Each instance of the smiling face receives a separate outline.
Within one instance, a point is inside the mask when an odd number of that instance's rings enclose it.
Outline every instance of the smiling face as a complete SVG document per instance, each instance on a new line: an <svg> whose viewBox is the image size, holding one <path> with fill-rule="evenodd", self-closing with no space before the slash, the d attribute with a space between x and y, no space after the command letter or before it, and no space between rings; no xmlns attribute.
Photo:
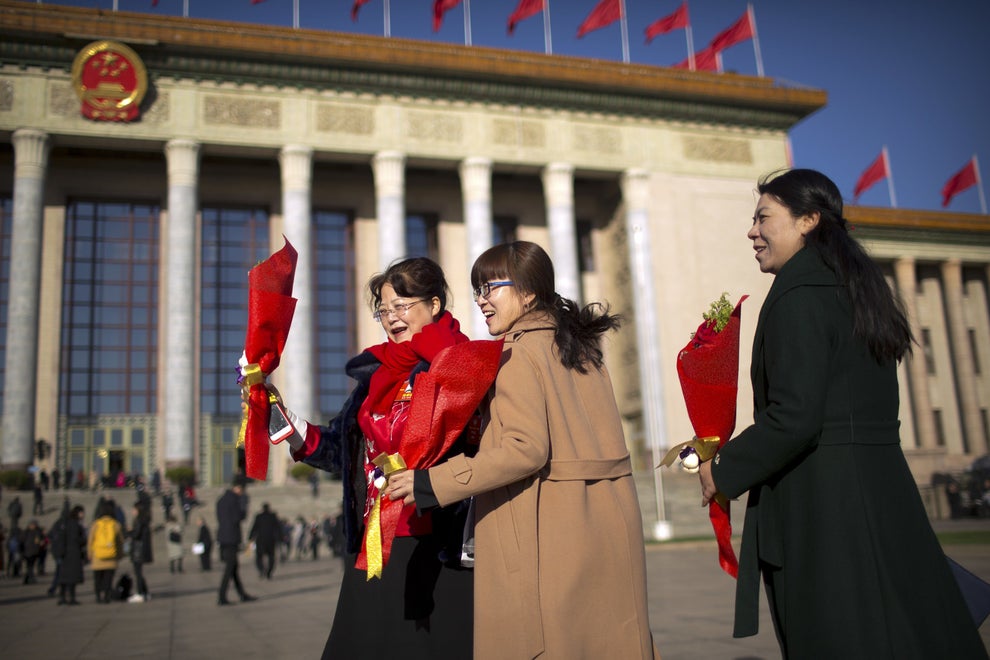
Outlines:
<svg viewBox="0 0 990 660"><path fill-rule="evenodd" d="M476 301L485 318L490 335L497 336L505 333L510 330L517 321L528 312L535 297L532 293L522 294L516 286L508 285L492 289L488 297L478 296Z"/></svg>
<svg viewBox="0 0 990 660"><path fill-rule="evenodd" d="M397 343L408 341L428 324L433 322L440 313L440 303L439 298L435 297L427 299L419 298L409 298L397 295L391 284L384 284L381 289L381 302L378 309L397 309L397 306L409 305L403 315L395 312L386 313L381 316L380 322L391 340Z"/></svg>
<svg viewBox="0 0 990 660"><path fill-rule="evenodd" d="M805 237L817 224L819 215L807 215L795 218L787 207L768 194L763 194L758 200L752 226L746 236L752 240L758 263L762 272L776 274L805 244Z"/></svg>

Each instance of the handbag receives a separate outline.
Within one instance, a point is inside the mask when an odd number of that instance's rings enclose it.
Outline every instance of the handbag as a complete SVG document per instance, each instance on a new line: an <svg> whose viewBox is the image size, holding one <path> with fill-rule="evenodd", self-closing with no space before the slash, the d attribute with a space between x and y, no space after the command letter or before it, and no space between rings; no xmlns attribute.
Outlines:
<svg viewBox="0 0 990 660"><path fill-rule="evenodd" d="M197 542L192 544L191 548L193 555L203 555L205 552L205 547L204 543Z"/></svg>

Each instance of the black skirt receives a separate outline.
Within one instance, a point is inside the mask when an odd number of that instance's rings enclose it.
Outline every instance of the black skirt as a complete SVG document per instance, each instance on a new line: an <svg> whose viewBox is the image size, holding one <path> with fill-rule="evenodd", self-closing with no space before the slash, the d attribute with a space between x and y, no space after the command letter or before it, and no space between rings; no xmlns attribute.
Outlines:
<svg viewBox="0 0 990 660"><path fill-rule="evenodd" d="M330 634L323 653L324 660L378 660L394 650L405 660L468 660L472 657L473 631L473 574L471 570L447 565L441 561L441 547L434 535L417 537L396 537L381 579L366 580L366 571L354 568L355 555L345 556L345 570Z"/></svg>

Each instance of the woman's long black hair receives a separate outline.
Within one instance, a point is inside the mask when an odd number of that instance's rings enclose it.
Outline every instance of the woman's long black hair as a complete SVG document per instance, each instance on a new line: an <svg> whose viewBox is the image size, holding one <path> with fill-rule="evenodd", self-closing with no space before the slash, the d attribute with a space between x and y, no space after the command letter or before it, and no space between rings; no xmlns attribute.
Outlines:
<svg viewBox="0 0 990 660"><path fill-rule="evenodd" d="M599 370L603 364L603 353L599 342L603 333L620 327L621 317L609 313L609 308L598 303L593 303L581 308L573 301L561 297L555 291L553 265L547 253L538 245L525 241L517 241L491 247L477 258L472 268L471 276L472 286L477 287L488 281L503 279L512 280L519 293L534 293L531 311L548 313L556 322L555 345L562 364L581 373L587 373L589 364Z"/></svg>
<svg viewBox="0 0 990 660"><path fill-rule="evenodd" d="M846 287L852 303L855 335L865 341L874 357L881 362L889 359L900 360L906 352L910 352L913 339L908 321L899 300L894 294L876 263L868 256L860 244L850 236L848 222L843 216L843 202L838 188L826 175L812 169L792 169L782 173L774 172L761 178L757 187L759 194L767 194L789 209L793 217L819 213L819 223L806 235L806 245L816 248L829 268L834 272L840 283Z"/></svg>

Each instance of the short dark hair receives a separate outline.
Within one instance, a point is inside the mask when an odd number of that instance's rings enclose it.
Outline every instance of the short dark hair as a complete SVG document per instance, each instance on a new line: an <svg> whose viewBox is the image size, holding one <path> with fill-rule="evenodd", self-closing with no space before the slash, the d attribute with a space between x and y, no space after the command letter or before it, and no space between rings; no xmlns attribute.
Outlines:
<svg viewBox="0 0 990 660"><path fill-rule="evenodd" d="M425 257L414 257L392 263L384 272L375 275L368 281L368 290L372 309L376 309L380 304L382 299L381 289L386 285L390 285L399 296L411 298L440 299L440 314L446 310L449 288L442 268L434 261Z"/></svg>

